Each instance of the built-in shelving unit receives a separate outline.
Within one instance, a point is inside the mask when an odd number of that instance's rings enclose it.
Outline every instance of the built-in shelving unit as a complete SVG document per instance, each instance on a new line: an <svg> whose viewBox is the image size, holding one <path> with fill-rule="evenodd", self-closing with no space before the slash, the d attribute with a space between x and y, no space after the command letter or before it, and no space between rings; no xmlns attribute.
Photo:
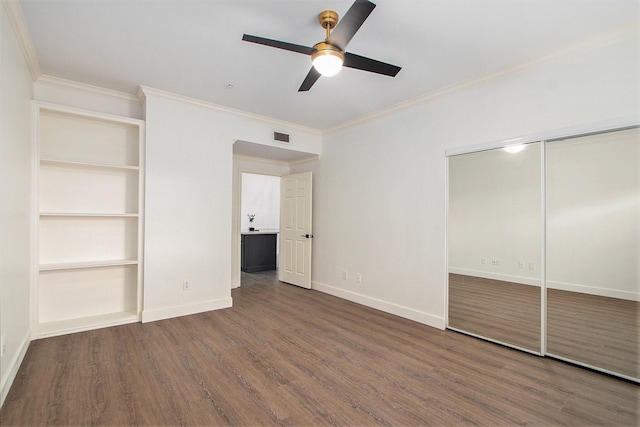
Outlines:
<svg viewBox="0 0 640 427"><path fill-rule="evenodd" d="M142 162L144 135L144 121L42 103L35 103L34 114L36 126L37 180L37 287L34 302L37 315L37 337L56 335L139 321L142 305L142 197L143 193Z"/></svg>

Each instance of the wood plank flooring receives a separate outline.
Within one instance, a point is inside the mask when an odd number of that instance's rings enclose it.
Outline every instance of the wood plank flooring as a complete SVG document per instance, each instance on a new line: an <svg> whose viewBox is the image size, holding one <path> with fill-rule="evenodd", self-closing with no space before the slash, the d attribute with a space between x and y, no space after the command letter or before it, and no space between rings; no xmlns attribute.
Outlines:
<svg viewBox="0 0 640 427"><path fill-rule="evenodd" d="M1 425L343 425L533 425L638 425L640 388L635 384L550 359L538 357L450 331L442 331L326 295L277 282L273 273L245 275L241 289L232 290L233 308L144 324L133 324L33 341L0 413Z"/></svg>
<svg viewBox="0 0 640 427"><path fill-rule="evenodd" d="M449 326L467 332L537 352L541 351L540 337L541 295L540 287L450 273L449 278Z"/></svg>
<svg viewBox="0 0 640 427"><path fill-rule="evenodd" d="M640 302L553 289L547 289L547 352L565 358L577 361L635 378L640 378Z"/></svg>

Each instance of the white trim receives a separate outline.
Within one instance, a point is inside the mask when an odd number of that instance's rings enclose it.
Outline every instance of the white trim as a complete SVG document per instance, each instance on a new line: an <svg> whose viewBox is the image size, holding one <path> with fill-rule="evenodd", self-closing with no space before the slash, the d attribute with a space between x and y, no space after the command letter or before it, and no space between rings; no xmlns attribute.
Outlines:
<svg viewBox="0 0 640 427"><path fill-rule="evenodd" d="M539 263L540 267L540 278L541 282L540 297L540 350L542 355L546 355L547 337L547 296L546 291L548 285L546 281L546 231L547 219L546 215L547 209L547 203L546 148L547 141L542 141L540 148L540 222L540 242L541 246Z"/></svg>
<svg viewBox="0 0 640 427"><path fill-rule="evenodd" d="M38 339L94 330L109 327L139 322L139 318L135 312L123 312L121 313L109 313L77 319L71 319L42 323L38 325L36 336Z"/></svg>
<svg viewBox="0 0 640 427"><path fill-rule="evenodd" d="M320 154L314 154L312 156L296 160L294 160L288 163L289 167L296 166L309 162L313 161L318 160L322 157L321 156Z"/></svg>
<svg viewBox="0 0 640 427"><path fill-rule="evenodd" d="M12 26L18 42L22 51L25 61L30 73L32 80L36 81L42 74L36 51L31 38L20 4L18 0L1 0L8 18Z"/></svg>
<svg viewBox="0 0 640 427"><path fill-rule="evenodd" d="M565 57L573 55L596 48L609 45L629 37L635 37L637 33L637 24L632 24L595 37L571 46L518 65L464 81L455 83L445 87L383 109L359 117L347 122L323 130L323 135L334 133L396 112L422 103L426 103L439 97L490 81L498 80L508 75L517 73L530 68Z"/></svg>
<svg viewBox="0 0 640 427"><path fill-rule="evenodd" d="M566 357L556 355L548 352L545 356L551 358L561 360L572 364L591 369L595 371L601 372L628 380L640 384L640 378L633 377L614 371L595 366Z"/></svg>
<svg viewBox="0 0 640 427"><path fill-rule="evenodd" d="M31 331L28 331L26 335L23 338L20 344L19 349L9 363L6 371L2 372L3 376L0 382L0 408L2 407L19 369L24 359L30 343Z"/></svg>
<svg viewBox="0 0 640 427"><path fill-rule="evenodd" d="M621 290L611 289L596 287L580 284L552 281L547 281L547 289L553 289L573 292L593 295L620 299L632 301L640 302L640 294L636 292L625 291Z"/></svg>
<svg viewBox="0 0 640 427"><path fill-rule="evenodd" d="M410 308L371 297L315 281L312 281L312 289L372 308L391 314L439 329L445 330L445 318Z"/></svg>
<svg viewBox="0 0 640 427"><path fill-rule="evenodd" d="M448 270L450 273L482 278L495 280L513 283L533 286L540 287L542 281L538 278L534 278L489 272L455 267L449 267Z"/></svg>
<svg viewBox="0 0 640 427"><path fill-rule="evenodd" d="M30 190L31 194L30 201L30 239L31 243L30 264L30 324L32 339L37 339L37 326L39 322L38 312L39 308L38 288L39 284L39 222L40 218L39 211L39 199L38 195L39 181L39 169L40 165L39 158L39 122L40 108L36 102L31 102L31 141L32 155L31 164L31 186Z"/></svg>
<svg viewBox="0 0 640 427"><path fill-rule="evenodd" d="M305 126L291 122L284 121L265 116L260 115L229 107L194 98L189 97L158 89L153 88L141 85L137 93L138 100L142 103L146 99L148 95L152 95L183 103L187 103L193 105L222 112L228 113L278 126L284 129L296 129L316 135L322 135L321 130Z"/></svg>
<svg viewBox="0 0 640 427"><path fill-rule="evenodd" d="M445 222L444 251L444 282L445 286L444 293L444 312L445 328L449 327L449 285L450 287L449 279L449 252L448 254L449 247L448 243L449 239L449 169L449 161L448 157L444 156L445 168L445 210L444 214Z"/></svg>
<svg viewBox="0 0 640 427"><path fill-rule="evenodd" d="M39 101L32 101L39 110L44 109L54 111L79 115L104 120L113 121L139 126L144 130L145 121L129 117L116 115L88 110L80 108L72 107L56 104Z"/></svg>
<svg viewBox="0 0 640 427"><path fill-rule="evenodd" d="M473 333L460 329L453 327L447 327L447 329L470 336L507 347L515 349L535 355L539 356L543 356L543 354L534 350L528 349L524 347L518 346L498 340L494 339L481 335Z"/></svg>
<svg viewBox="0 0 640 427"><path fill-rule="evenodd" d="M189 315L232 307L232 298L230 297L204 301L191 304L155 309L145 309L142 313L142 323L150 322Z"/></svg>
<svg viewBox="0 0 640 427"><path fill-rule="evenodd" d="M447 157L495 149L503 148L510 145L519 144L525 144L550 140L554 140L571 137L576 137L589 134L618 130L628 128L637 127L640 123L640 118L636 116L626 116L602 121L546 131L534 134L520 136L503 140L494 141L468 146L447 149L445 153Z"/></svg>
<svg viewBox="0 0 640 427"><path fill-rule="evenodd" d="M92 85L69 80L44 74L36 80L36 83L41 84L79 90L112 97L123 99L127 101L139 102L138 98L134 95L129 93L113 90Z"/></svg>
<svg viewBox="0 0 640 427"><path fill-rule="evenodd" d="M280 166L287 167L289 166L289 162L278 160L268 159L259 157L249 156L245 155L233 154L233 160L249 161Z"/></svg>

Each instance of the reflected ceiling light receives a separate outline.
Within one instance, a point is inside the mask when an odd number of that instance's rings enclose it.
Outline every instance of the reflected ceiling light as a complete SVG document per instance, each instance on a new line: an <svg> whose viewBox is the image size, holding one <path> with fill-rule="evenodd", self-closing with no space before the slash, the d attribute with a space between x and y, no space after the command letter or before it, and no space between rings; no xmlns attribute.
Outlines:
<svg viewBox="0 0 640 427"><path fill-rule="evenodd" d="M520 152L525 149L525 144L514 144L516 145L512 145L504 147L504 150L508 152L509 153L514 154Z"/></svg>
<svg viewBox="0 0 640 427"><path fill-rule="evenodd" d="M322 76L329 77L336 75L342 68L344 61L344 53L332 45L325 42L321 42L314 45L314 51L311 56L313 66Z"/></svg>

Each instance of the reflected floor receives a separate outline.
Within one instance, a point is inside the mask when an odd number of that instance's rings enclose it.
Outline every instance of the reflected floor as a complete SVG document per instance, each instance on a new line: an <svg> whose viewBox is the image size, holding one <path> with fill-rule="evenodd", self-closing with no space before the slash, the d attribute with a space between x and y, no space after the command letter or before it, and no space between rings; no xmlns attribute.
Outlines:
<svg viewBox="0 0 640 427"><path fill-rule="evenodd" d="M640 378L640 302L552 289L547 289L547 353L622 374L634 378Z"/></svg>
<svg viewBox="0 0 640 427"><path fill-rule="evenodd" d="M449 326L470 333L540 353L540 287L450 273L449 278Z"/></svg>

